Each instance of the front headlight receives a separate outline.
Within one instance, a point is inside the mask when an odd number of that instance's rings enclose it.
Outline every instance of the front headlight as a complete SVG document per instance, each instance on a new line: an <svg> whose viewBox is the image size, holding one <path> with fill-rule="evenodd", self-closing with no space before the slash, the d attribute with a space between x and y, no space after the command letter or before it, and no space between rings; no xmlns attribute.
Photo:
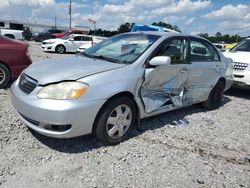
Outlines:
<svg viewBox="0 0 250 188"><path fill-rule="evenodd" d="M37 95L39 97L37 98L46 99L54 99L58 100L71 99L77 99L81 97L86 93L88 89L88 85L84 83L75 81L76 82L63 82L46 86L39 91Z"/></svg>
<svg viewBox="0 0 250 188"><path fill-rule="evenodd" d="M43 43L47 44L54 44L56 42L54 41L48 41Z"/></svg>

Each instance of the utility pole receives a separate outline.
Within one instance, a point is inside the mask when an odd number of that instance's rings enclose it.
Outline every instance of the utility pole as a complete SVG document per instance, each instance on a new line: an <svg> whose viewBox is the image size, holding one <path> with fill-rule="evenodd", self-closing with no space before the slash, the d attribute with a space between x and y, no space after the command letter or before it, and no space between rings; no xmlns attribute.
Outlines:
<svg viewBox="0 0 250 188"><path fill-rule="evenodd" d="M71 8L72 4L72 1L70 0L69 10L70 22L69 26L69 30L71 30L71 14L72 6Z"/></svg>
<svg viewBox="0 0 250 188"><path fill-rule="evenodd" d="M57 17L55 15L55 30L57 27Z"/></svg>

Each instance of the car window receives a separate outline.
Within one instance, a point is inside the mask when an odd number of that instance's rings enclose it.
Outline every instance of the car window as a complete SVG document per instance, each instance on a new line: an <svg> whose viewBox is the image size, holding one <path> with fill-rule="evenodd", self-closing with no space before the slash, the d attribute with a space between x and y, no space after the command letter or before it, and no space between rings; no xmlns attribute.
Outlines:
<svg viewBox="0 0 250 188"><path fill-rule="evenodd" d="M82 39L80 40L85 41L92 41L91 37L82 36Z"/></svg>
<svg viewBox="0 0 250 188"><path fill-rule="evenodd" d="M81 41L81 36L76 36L75 38L74 36L74 41Z"/></svg>
<svg viewBox="0 0 250 188"><path fill-rule="evenodd" d="M233 51L243 51L250 52L250 40L244 40L241 42L236 46L231 50Z"/></svg>
<svg viewBox="0 0 250 188"><path fill-rule="evenodd" d="M183 39L172 39L170 40L169 40L164 44L162 46L156 53L153 57L158 56L169 56L171 59L171 63L183 63L186 58L185 45L185 40Z"/></svg>
<svg viewBox="0 0 250 188"><path fill-rule="evenodd" d="M219 61L220 59L219 55L215 48L210 44L204 41L192 40L190 40L190 60L191 62L195 62L206 61L204 62L213 61Z"/></svg>

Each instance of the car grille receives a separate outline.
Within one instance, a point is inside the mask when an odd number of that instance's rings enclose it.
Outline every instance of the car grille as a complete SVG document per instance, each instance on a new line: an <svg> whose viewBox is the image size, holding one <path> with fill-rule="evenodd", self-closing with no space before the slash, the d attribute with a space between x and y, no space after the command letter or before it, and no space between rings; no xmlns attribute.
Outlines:
<svg viewBox="0 0 250 188"><path fill-rule="evenodd" d="M25 74L22 74L20 77L19 84L18 84L20 89L24 92L28 94L29 94L35 89L37 85L37 81L34 79L30 77Z"/></svg>
<svg viewBox="0 0 250 188"><path fill-rule="evenodd" d="M249 64L245 63L234 62L233 66L234 64L234 70L240 71L244 71L248 66L248 65Z"/></svg>

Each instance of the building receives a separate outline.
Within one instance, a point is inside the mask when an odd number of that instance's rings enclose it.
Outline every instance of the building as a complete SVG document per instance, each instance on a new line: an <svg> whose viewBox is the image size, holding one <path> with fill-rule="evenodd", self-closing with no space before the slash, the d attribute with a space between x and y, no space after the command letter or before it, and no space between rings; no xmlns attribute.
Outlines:
<svg viewBox="0 0 250 188"><path fill-rule="evenodd" d="M52 25L42 24L35 23L23 22L15 20L4 20L0 19L0 28L12 29L17 30L22 30L26 27L28 27L34 32L38 32L44 29L57 29L68 30L69 28L65 26ZM79 31L80 29L87 32L85 33L88 33L90 29L89 27L83 26L76 26L76 27Z"/></svg>

